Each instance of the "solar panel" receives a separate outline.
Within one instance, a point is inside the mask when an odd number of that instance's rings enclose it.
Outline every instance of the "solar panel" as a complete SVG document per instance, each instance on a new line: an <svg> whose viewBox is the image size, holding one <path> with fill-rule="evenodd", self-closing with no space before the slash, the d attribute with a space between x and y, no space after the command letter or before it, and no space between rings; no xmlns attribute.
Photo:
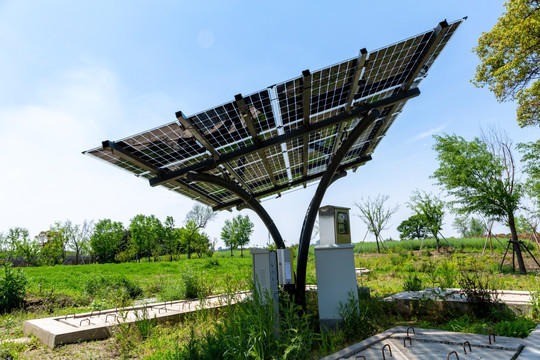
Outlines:
<svg viewBox="0 0 540 360"><path fill-rule="evenodd" d="M102 146L84 152L149 180L152 186L162 186L210 206L216 210L228 208L244 203L238 194L215 184L188 181L187 174L191 171L213 175L234 183L258 200L307 184L321 178L343 142L370 109L377 108L381 116L363 132L341 161L339 170L343 171L360 166L366 162L408 100L419 94L418 86L431 66L462 21L458 20L449 24L443 22L437 28L371 52L362 49L358 56L313 72L304 71L301 76L269 87L246 96L237 95L234 100L190 116L177 112L177 121L116 141L104 141Z"/></svg>

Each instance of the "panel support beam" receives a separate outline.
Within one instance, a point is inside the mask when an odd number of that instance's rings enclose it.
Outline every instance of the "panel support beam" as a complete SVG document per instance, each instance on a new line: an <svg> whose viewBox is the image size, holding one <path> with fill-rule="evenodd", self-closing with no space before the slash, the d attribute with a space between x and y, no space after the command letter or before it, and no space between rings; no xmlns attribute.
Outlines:
<svg viewBox="0 0 540 360"><path fill-rule="evenodd" d="M358 106L351 110L350 115L344 112L322 121L312 124L307 131L301 128L290 131L284 134L267 140L263 140L259 143L221 155L218 160L210 159L204 160L196 164L178 170L161 173L156 177L149 180L151 186L156 186L168 181L184 176L188 171L197 171L199 172L211 169L217 165L225 163L246 155L252 152L274 146L293 139L301 137L307 132L309 134L317 131L325 127L340 123L348 120L353 117L357 117L373 109L381 108L392 105L399 102L413 98L420 95L420 91L417 87L407 91L398 93L390 97L368 104Z"/></svg>
<svg viewBox="0 0 540 360"><path fill-rule="evenodd" d="M438 24L438 25L434 30L433 34L421 55L420 59L416 62L415 66L410 75L409 78L405 84L403 84L403 89L408 90L414 82L426 63L434 52L444 36L449 29L449 25L446 20L444 20Z"/></svg>
<svg viewBox="0 0 540 360"><path fill-rule="evenodd" d="M345 106L345 112L350 114L354 97L358 91L360 78L363 76L365 69L365 65L368 55L367 49L362 48L359 53L354 70L353 78L351 83L348 97L347 102ZM333 155L336 153L341 143L344 131L345 131L345 124L344 123L337 125L338 130L334 140Z"/></svg>
<svg viewBox="0 0 540 360"><path fill-rule="evenodd" d="M132 163L141 168L154 174L158 174L160 172L155 167L150 164L145 160L134 154L132 152L113 141L106 140L102 142L103 149L110 148L114 152L121 158L127 161ZM193 187L188 184L183 184L177 181L176 184L188 192L192 192L205 199L207 202L216 204L221 205L222 203L216 200L211 198L205 193Z"/></svg>
<svg viewBox="0 0 540 360"><path fill-rule="evenodd" d="M194 136L197 141L199 141L212 156L214 160L219 160L220 155L217 151L206 139L195 126L189 120L181 111L176 112L176 116L180 124ZM224 163L223 165L230 174L234 178L249 192L252 193L251 189L238 173L234 170L230 164Z"/></svg>
<svg viewBox="0 0 540 360"><path fill-rule="evenodd" d="M380 115L378 109L372 109L355 127L350 133L332 159L318 185L317 189L307 210L304 220L299 241L297 261L296 296L296 302L305 308L305 291L307 263L310 241L317 214L326 190L330 186L338 168L343 159L357 140Z"/></svg>
<svg viewBox="0 0 540 360"><path fill-rule="evenodd" d="M303 123L303 126L306 131L303 135L303 142L302 140L303 148L302 154L303 160L303 167L302 176L303 178L307 177L309 148L308 149L309 141L309 135L307 132L310 126L311 104L311 96L312 92L311 90L312 76L309 70L304 70L302 73L303 90L302 97ZM306 182L304 182L304 189L306 186Z"/></svg>
<svg viewBox="0 0 540 360"><path fill-rule="evenodd" d="M352 168L356 168L372 160L371 156L363 156L365 157L360 157L353 161L349 163L340 166L336 172L341 173L345 172ZM316 174L309 175L304 179L299 179L292 182L292 183L280 185L277 189L284 191L306 182L315 181L321 177L321 172ZM237 200L215 206L213 209L214 211L218 211L231 208L242 205L245 202L242 200ZM275 189L269 189L256 193L253 196L258 199L266 196L270 195L275 192Z"/></svg>
<svg viewBox="0 0 540 360"><path fill-rule="evenodd" d="M254 143L258 145L261 141L258 135L253 117L250 111L247 107L243 98L242 94L236 94L235 99L236 103L251 136ZM278 185L271 167L268 161L265 149L257 150L257 153L261 160L264 168L274 187L277 187Z"/></svg>
<svg viewBox="0 0 540 360"><path fill-rule="evenodd" d="M208 174L194 172L190 172L186 175L189 181L198 181L213 184L226 189L237 195L239 197L260 217L270 233L278 249L284 249L285 245L280 233L272 219L261 204L255 198L233 182L220 177Z"/></svg>

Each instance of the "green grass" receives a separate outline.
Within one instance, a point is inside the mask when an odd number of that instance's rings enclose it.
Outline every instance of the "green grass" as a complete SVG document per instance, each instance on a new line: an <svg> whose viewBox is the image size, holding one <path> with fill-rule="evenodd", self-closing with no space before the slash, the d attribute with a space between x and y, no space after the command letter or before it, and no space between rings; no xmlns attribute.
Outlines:
<svg viewBox="0 0 540 360"><path fill-rule="evenodd" d="M152 297L156 295L163 284L180 279L186 272L191 271L198 274L201 280L210 287L212 293L224 292L227 288L227 282L244 282L246 287L251 276L251 257L225 257L184 260L169 262L152 262L109 264L99 264L68 266L49 266L24 268L23 271L28 279L28 292L35 295L43 295L51 292L71 296L80 296L84 294L86 283L97 277L114 277L123 276L139 284L144 290L143 297Z"/></svg>
<svg viewBox="0 0 540 360"><path fill-rule="evenodd" d="M107 346L107 358L187 359L207 353L230 347L227 340L237 344L241 358L254 358L264 352L266 357L283 358L278 354L288 351L291 357L320 358L373 334L399 324L412 324L416 326L477 333L495 332L500 335L525 337L534 325L534 320L526 317L508 317L495 320L433 312L421 317L405 318L398 316L390 303L378 302L379 298L401 291L415 275L422 286L458 287L461 274L485 273L497 289L538 290L540 281L539 274L520 275L511 273L509 264L505 265L503 273L497 272L504 248L499 245L493 254L481 254L485 239L450 239L457 252L434 251L435 241L426 240L423 251L419 251L420 240L388 242L391 252L376 254L375 243L364 243L359 253L360 244L355 244L355 266L369 268L371 272L358 278L359 285L370 287L374 300L361 302L361 312L351 312L347 328L340 332L325 335L320 333L317 326L317 304L315 294L308 297L309 322L300 323L295 311L284 308L287 342L277 343L268 329L268 311L249 305L233 313L231 308L212 312L205 310L187 317L183 322L176 324L149 324L142 330L137 327L119 327ZM170 261L112 264L23 268L28 280L29 298L40 298L41 306L30 311L20 311L0 316L0 338L22 336L22 321L33 318L87 311L97 306L111 306L110 299L92 298L85 292L89 285L125 283L124 279L143 290L139 298L171 299L186 294L181 284L199 286L214 294L249 289L252 272L250 250L245 250L243 259L237 250L231 258L229 252L218 252L211 258ZM316 284L313 246L310 250L307 266L307 283ZM31 344L12 351L28 355ZM200 287L191 293L198 293Z"/></svg>

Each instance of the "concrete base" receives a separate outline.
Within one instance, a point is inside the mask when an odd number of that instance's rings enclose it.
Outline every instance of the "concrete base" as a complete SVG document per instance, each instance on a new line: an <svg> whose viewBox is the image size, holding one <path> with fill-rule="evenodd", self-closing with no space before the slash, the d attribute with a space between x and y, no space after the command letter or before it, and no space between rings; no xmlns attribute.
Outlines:
<svg viewBox="0 0 540 360"><path fill-rule="evenodd" d="M324 358L321 360L368 359L376 359L411 360L444 359L474 359L497 360L509 359L525 360L540 359L540 342L537 341L535 331L526 339L521 339L502 337L491 338L491 345L489 337L484 335L470 334L428 329L413 329L400 326L388 330ZM454 350L458 356L450 355ZM540 334L540 325L536 330ZM465 341L471 345L470 350Z"/></svg>
<svg viewBox="0 0 540 360"><path fill-rule="evenodd" d="M140 305L132 307L99 311L94 311L90 313L78 314L32 320L24 321L23 326L23 333L28 336L32 335L39 339L51 349L59 345L84 341L104 339L110 336L114 327L123 324L133 323L147 319L159 322L172 321L179 321L185 314L204 309L210 309L235 304L244 300L250 296L250 292L239 292L232 296L226 295L212 296L202 300L182 300Z"/></svg>
<svg viewBox="0 0 540 360"><path fill-rule="evenodd" d="M404 315L409 315L414 312L421 312L425 310L441 310L449 309L464 313L472 311L465 294L459 289L454 288L450 289L429 288L419 291L406 291L391 296L384 299L384 301L395 302L397 310ZM498 300L505 304L516 313L521 314L526 314L530 312L530 293L526 291L497 290Z"/></svg>

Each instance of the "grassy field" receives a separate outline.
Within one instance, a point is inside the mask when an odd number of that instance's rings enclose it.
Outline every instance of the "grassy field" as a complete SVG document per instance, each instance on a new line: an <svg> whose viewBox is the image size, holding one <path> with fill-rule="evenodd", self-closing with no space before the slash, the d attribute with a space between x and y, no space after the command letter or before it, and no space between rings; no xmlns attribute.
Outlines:
<svg viewBox="0 0 540 360"><path fill-rule="evenodd" d="M257 343L249 343L253 337L272 345L256 350L267 353L261 358L274 358L270 354L295 354L301 348L312 348L311 352L298 353L297 358L317 358L333 352L350 342L354 342L392 326L403 323L450 330L484 333L495 331L499 334L525 336L535 322L528 318L504 318L508 323L506 329L495 329L502 319L480 319L444 314L430 314L424 317L402 318L388 305L380 303L376 299L407 289L414 277L421 287L460 287L463 274L470 274L487 279L492 288L540 291L540 277L536 271L522 276L511 272L511 257L505 262L502 272L497 271L505 248L499 243L493 253L481 254L485 239L448 239L457 252L449 252L446 247L436 252L434 241L426 240L420 252L420 241L386 242L389 251L378 254L374 243L355 244L355 266L371 269L369 274L358 277L359 285L371 287L373 300L360 309L365 312L350 315L352 325L340 332L328 335L318 333L316 296L309 299L307 317L300 323L293 308L284 306L286 318L281 321L293 329L287 341L276 341L264 328L268 310L242 306L238 312L206 313L195 314L183 323L152 326L144 335L134 327L120 327L110 340L85 344L67 345L51 352L36 341L26 344L0 343L0 358L27 359L176 359L207 358L201 355L208 349L231 346L227 341L248 341L238 352L248 351L243 358L258 358L249 353ZM80 312L131 304L138 299L156 298L162 300L213 294L249 289L251 277L251 257L247 250L243 258L237 251L232 258L228 252L216 253L213 258L135 263L25 268L21 270L28 279L26 309L0 315L0 338L16 338L22 336L22 322L27 319ZM307 284L316 284L313 247L308 255ZM537 267L532 260L526 256L526 263L531 270ZM534 246L528 245L536 257L540 257ZM199 353L198 357L188 354L187 350Z"/></svg>

